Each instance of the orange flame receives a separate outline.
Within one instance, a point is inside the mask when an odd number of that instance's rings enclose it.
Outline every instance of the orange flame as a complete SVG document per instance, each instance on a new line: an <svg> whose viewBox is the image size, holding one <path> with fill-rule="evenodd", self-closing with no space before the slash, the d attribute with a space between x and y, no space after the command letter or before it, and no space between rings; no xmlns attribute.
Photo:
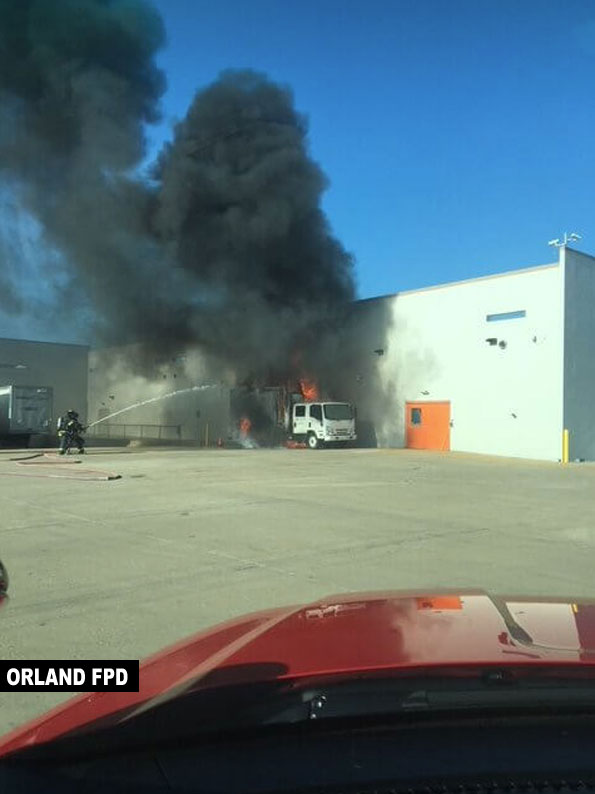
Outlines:
<svg viewBox="0 0 595 794"><path fill-rule="evenodd" d="M317 384L313 381L305 379L300 381L300 387L302 395L305 401L310 402L315 401L319 399L319 392Z"/></svg>
<svg viewBox="0 0 595 794"><path fill-rule="evenodd" d="M245 438L249 435L252 425L251 421L247 417L243 417L240 422L240 432L242 437Z"/></svg>

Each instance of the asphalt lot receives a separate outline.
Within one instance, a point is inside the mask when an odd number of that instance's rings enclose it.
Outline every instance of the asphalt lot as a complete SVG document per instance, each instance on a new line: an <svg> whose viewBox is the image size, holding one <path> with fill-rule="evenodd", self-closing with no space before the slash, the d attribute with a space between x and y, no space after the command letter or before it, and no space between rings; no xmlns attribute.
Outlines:
<svg viewBox="0 0 595 794"><path fill-rule="evenodd" d="M457 587L521 594L594 596L595 509L595 466L588 464L553 464L401 450L157 450L141 449L91 450L82 463L69 465L70 472L84 467L123 475L116 481L83 481L42 476L45 468L20 466L9 460L16 452L0 451L0 555L11 577L10 599L0 610L3 659L91 659L140 658L218 621L255 609L313 600L333 593L363 590ZM0 694L0 734L65 698L64 694Z"/></svg>

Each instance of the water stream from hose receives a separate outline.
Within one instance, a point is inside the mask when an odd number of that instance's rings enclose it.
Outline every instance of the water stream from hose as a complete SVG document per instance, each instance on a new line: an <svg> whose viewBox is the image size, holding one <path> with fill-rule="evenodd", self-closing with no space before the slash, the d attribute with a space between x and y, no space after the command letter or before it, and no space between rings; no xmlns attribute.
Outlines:
<svg viewBox="0 0 595 794"><path fill-rule="evenodd" d="M181 394L202 391L209 389L216 388L211 385L204 385L202 386L196 386L178 390L170 393L138 402L112 413L87 425L87 429L133 409L163 400L168 399Z"/></svg>

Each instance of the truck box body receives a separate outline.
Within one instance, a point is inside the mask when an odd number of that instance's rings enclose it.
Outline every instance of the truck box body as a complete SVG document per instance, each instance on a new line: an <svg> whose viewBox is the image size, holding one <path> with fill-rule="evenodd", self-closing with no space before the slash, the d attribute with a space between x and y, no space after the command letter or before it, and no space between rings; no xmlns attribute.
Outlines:
<svg viewBox="0 0 595 794"><path fill-rule="evenodd" d="M0 436L50 434L52 429L53 393L51 387L42 387L5 385L0 387Z"/></svg>
<svg viewBox="0 0 595 794"><path fill-rule="evenodd" d="M288 422L288 399L285 388L277 387L267 387L259 389L248 389L239 387L231 390L230 395L230 436L234 437L238 434L242 420L248 419L250 423L249 436L261 446L273 446L281 444L287 436Z"/></svg>

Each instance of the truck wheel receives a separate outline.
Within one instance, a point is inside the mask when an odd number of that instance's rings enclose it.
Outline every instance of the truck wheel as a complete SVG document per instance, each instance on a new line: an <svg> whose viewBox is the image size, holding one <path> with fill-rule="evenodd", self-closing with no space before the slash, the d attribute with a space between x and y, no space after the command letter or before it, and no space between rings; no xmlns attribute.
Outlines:
<svg viewBox="0 0 595 794"><path fill-rule="evenodd" d="M314 433L309 433L307 438L307 442L308 448L313 450L319 448L320 443L317 437Z"/></svg>

